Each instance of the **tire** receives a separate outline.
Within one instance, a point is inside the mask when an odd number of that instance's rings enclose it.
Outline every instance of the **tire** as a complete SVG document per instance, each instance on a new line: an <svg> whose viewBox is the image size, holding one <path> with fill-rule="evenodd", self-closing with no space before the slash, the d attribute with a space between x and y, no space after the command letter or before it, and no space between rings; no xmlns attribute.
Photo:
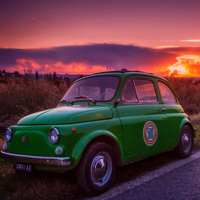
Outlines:
<svg viewBox="0 0 200 200"><path fill-rule="evenodd" d="M184 158L189 157L191 155L193 148L193 133L191 129L188 125L185 125L182 129L179 142L178 146L176 148L176 152L179 157Z"/></svg>
<svg viewBox="0 0 200 200"><path fill-rule="evenodd" d="M116 170L116 166L113 155L111 146L105 143L101 142L96 142L98 143L93 143L86 151L83 156L77 169L77 181L85 193L92 195L97 195L102 193L107 190L114 180Z"/></svg>

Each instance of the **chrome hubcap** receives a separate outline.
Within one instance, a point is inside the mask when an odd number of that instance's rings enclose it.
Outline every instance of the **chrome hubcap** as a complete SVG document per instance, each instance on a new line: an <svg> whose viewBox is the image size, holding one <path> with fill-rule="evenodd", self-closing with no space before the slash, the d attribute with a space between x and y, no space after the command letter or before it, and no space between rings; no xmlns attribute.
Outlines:
<svg viewBox="0 0 200 200"><path fill-rule="evenodd" d="M94 158L91 165L90 172L92 181L95 185L102 186L107 183L110 178L112 171L112 161L110 155L106 152L99 152Z"/></svg>
<svg viewBox="0 0 200 200"><path fill-rule="evenodd" d="M185 151L189 151L190 149L190 144L191 146L190 141L190 139L188 135L189 134L184 133L186 134L183 134L182 139L183 150Z"/></svg>

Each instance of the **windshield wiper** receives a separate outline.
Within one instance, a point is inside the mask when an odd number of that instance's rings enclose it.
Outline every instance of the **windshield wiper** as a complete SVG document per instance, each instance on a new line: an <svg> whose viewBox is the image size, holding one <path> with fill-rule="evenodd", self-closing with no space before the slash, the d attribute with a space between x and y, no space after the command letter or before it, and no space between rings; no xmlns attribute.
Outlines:
<svg viewBox="0 0 200 200"><path fill-rule="evenodd" d="M85 98L93 102L94 104L95 102L95 100L94 100L90 97L83 95L78 96L73 98L76 99Z"/></svg>
<svg viewBox="0 0 200 200"><path fill-rule="evenodd" d="M69 100L71 99L66 99L68 100L64 99L60 101L59 104L70 103L71 103L73 102Z"/></svg>

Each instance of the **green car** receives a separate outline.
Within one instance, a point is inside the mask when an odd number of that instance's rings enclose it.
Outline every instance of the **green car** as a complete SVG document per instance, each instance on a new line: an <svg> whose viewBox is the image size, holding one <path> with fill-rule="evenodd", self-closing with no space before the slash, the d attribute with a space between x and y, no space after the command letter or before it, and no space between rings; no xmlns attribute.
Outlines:
<svg viewBox="0 0 200 200"><path fill-rule="evenodd" d="M187 157L191 155L193 148L193 139L195 136L195 130L188 116L182 108L172 87L167 80L156 75L135 71L129 71L123 69L120 71L114 71L94 74L80 79L75 82L66 93L56 108L43 111L29 115L19 120L17 124L6 129L4 137L6 141L1 152L1 157L11 161L16 171L19 170L29 172L36 170L44 170L58 172L64 172L75 168L77 172L77 181L86 193L94 195L104 192L112 183L114 179L116 170L116 166L121 166L169 150L175 149L179 156L183 157Z"/></svg>

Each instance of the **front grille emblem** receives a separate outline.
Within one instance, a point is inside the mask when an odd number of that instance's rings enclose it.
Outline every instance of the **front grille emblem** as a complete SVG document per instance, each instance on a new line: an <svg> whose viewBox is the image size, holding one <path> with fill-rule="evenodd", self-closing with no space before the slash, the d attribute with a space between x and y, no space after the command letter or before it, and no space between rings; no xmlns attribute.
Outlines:
<svg viewBox="0 0 200 200"><path fill-rule="evenodd" d="M26 141L27 135L23 135L22 138L22 142L25 143L26 143Z"/></svg>

